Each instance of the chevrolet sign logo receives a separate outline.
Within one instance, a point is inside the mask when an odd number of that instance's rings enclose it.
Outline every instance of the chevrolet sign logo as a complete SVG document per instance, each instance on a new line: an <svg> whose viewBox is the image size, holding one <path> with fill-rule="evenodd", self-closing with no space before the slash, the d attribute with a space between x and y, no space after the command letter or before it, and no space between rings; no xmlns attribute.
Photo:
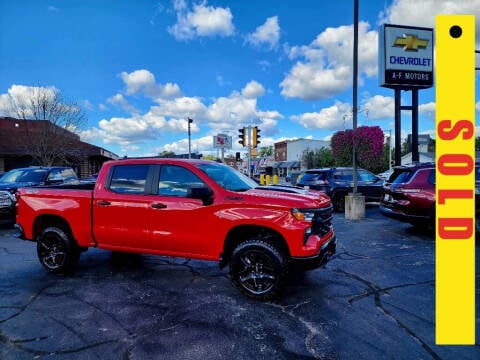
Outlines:
<svg viewBox="0 0 480 360"><path fill-rule="evenodd" d="M415 35L408 34L404 34L403 37L397 37L393 45L395 47L402 47L406 51L418 51L419 48L425 49L427 47L428 43L428 39L420 39Z"/></svg>

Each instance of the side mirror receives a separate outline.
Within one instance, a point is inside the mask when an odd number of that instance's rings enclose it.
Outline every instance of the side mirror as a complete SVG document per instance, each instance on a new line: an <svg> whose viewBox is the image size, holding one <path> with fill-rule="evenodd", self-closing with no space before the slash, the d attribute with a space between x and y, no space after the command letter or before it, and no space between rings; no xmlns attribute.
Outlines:
<svg viewBox="0 0 480 360"><path fill-rule="evenodd" d="M209 188L205 186L201 186L203 187L192 187L188 189L187 193L187 197L189 198L198 199L202 200L204 206L205 205L210 205L212 204L214 199L213 195L213 191Z"/></svg>

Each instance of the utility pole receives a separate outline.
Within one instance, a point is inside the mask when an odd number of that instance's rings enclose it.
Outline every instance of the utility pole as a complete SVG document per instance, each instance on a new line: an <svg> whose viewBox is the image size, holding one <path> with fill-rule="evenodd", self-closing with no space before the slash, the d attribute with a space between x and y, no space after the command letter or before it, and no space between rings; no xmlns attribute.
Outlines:
<svg viewBox="0 0 480 360"><path fill-rule="evenodd" d="M191 159L191 124L193 121L193 119L189 118L188 119L188 158Z"/></svg>
<svg viewBox="0 0 480 360"><path fill-rule="evenodd" d="M247 131L247 147L248 151L247 164L248 176L250 177L252 176L251 169L251 159L252 139L252 129L251 125L249 125L246 127Z"/></svg>
<svg viewBox="0 0 480 360"><path fill-rule="evenodd" d="M353 133L355 134L357 127L357 115L358 111L357 107L358 97L357 93L358 89L358 6L359 8L358 0L354 0L354 28L353 51L353 110L352 108L353 116ZM352 142L353 147L352 151L353 155L352 163L353 167L353 194L357 194L357 173L356 148L354 142Z"/></svg>

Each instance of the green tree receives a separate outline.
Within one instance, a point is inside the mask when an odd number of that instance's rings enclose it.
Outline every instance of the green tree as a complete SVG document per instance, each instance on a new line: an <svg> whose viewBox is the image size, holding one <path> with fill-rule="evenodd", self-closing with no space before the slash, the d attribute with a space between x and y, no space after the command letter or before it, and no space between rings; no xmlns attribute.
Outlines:
<svg viewBox="0 0 480 360"><path fill-rule="evenodd" d="M314 167L314 152L307 149L308 150L304 151L303 158L303 162L308 170Z"/></svg>
<svg viewBox="0 0 480 360"><path fill-rule="evenodd" d="M218 158L216 156L209 154L205 155L203 157L204 160L209 160L214 161Z"/></svg>
<svg viewBox="0 0 480 360"><path fill-rule="evenodd" d="M326 147L322 147L322 148L316 150L314 154L314 167L319 168L326 167L330 167L334 166L335 162L333 156L332 150Z"/></svg>
<svg viewBox="0 0 480 360"><path fill-rule="evenodd" d="M272 145L273 146L268 146L260 147L259 150L259 156L261 157L272 156L274 153L274 146Z"/></svg>
<svg viewBox="0 0 480 360"><path fill-rule="evenodd" d="M402 143L401 152L401 156L403 156L409 153L410 151L410 149L409 144L407 139L405 139Z"/></svg>
<svg viewBox="0 0 480 360"><path fill-rule="evenodd" d="M159 153L159 157L166 158L171 158L175 156L175 153L171 151L161 151L163 152Z"/></svg>

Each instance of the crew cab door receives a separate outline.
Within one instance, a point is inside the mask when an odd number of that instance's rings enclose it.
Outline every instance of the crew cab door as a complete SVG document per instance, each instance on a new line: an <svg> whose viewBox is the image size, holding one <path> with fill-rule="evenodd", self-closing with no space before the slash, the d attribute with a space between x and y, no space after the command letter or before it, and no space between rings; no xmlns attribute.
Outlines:
<svg viewBox="0 0 480 360"><path fill-rule="evenodd" d="M149 226L151 230L151 238L150 247L153 252L158 251L169 255L206 258L212 259L216 256L214 242L216 229L213 219L213 209L201 199L191 197L192 189L198 190L209 191L208 186L195 174L190 170L182 166L170 164L160 165L156 194L149 209Z"/></svg>
<svg viewBox="0 0 480 360"><path fill-rule="evenodd" d="M114 249L127 251L145 247L149 242L149 216L151 200L148 196L148 187L154 168L147 164L135 164L131 165L113 165L106 181L99 190L95 190L95 196L93 204L93 231L96 242L100 248Z"/></svg>

